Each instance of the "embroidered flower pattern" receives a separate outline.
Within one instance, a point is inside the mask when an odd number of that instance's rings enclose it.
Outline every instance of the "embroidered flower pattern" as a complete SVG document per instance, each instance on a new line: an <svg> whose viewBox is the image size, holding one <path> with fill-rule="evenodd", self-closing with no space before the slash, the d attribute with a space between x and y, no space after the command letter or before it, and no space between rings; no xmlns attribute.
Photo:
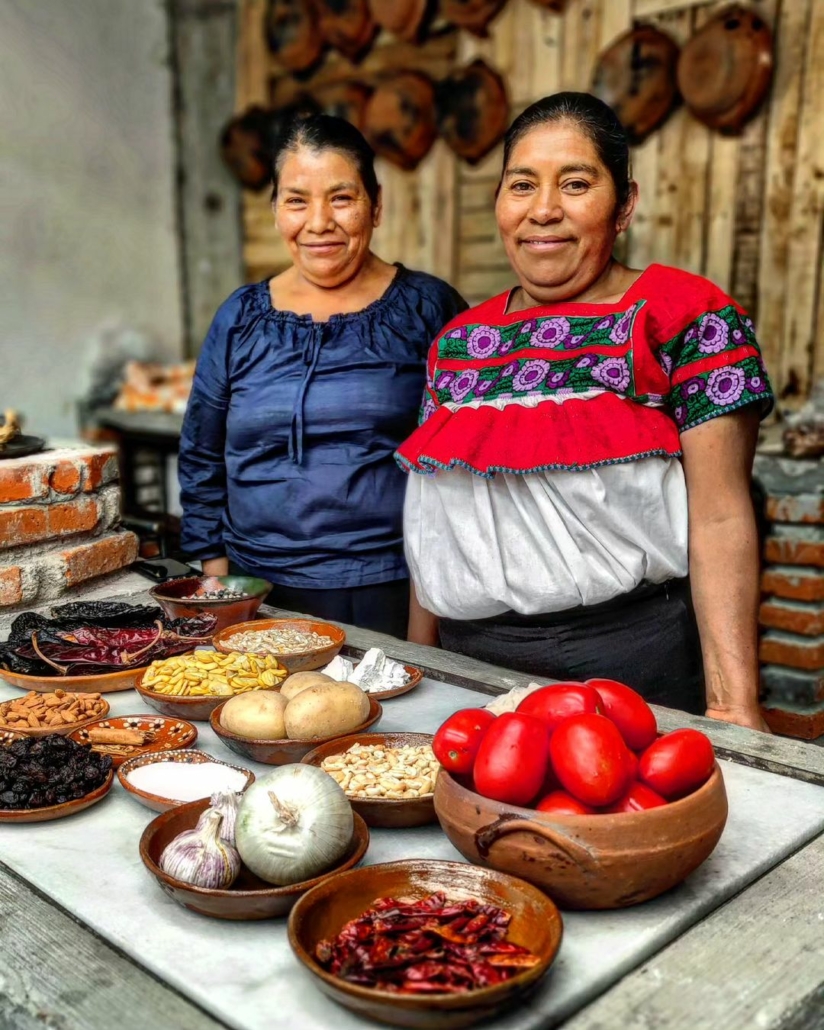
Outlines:
<svg viewBox="0 0 824 1030"><path fill-rule="evenodd" d="M467 326L463 326L449 332L446 337L447 339L458 340L465 340L467 337Z"/></svg>
<svg viewBox="0 0 824 1030"><path fill-rule="evenodd" d="M423 424L426 420L432 416L436 410L436 406L431 397L426 397L422 406L419 420L419 424Z"/></svg>
<svg viewBox="0 0 824 1030"><path fill-rule="evenodd" d="M549 373L550 365L548 361L538 359L525 362L514 376L512 382L513 389L522 392L534 389L542 384Z"/></svg>
<svg viewBox="0 0 824 1030"><path fill-rule="evenodd" d="M445 371L438 374L435 381L435 388L439 390L444 389L451 384L455 377L455 373L450 371Z"/></svg>
<svg viewBox="0 0 824 1030"><path fill-rule="evenodd" d="M569 380L571 373L569 370L564 371L551 371L547 374L545 382L548 387L555 389L563 387Z"/></svg>
<svg viewBox="0 0 824 1030"><path fill-rule="evenodd" d="M756 375L749 378L746 383L746 388L751 392L757 394L763 393L769 389L769 385L763 375Z"/></svg>
<svg viewBox="0 0 824 1030"><path fill-rule="evenodd" d="M706 387L707 396L715 404L720 406L734 404L742 395L746 386L746 379L744 371L740 368L733 366L724 366L711 372L707 378Z"/></svg>
<svg viewBox="0 0 824 1030"><path fill-rule="evenodd" d="M599 359L595 354L586 354L579 358L575 363L575 367L585 369L590 368L597 364Z"/></svg>
<svg viewBox="0 0 824 1030"><path fill-rule="evenodd" d="M632 324L635 308L633 307L626 312L616 323L610 334L610 339L617 344L623 344L628 340Z"/></svg>
<svg viewBox="0 0 824 1030"><path fill-rule="evenodd" d="M570 334L570 324L568 319L564 317L555 317L544 320L532 333L530 339L531 345L535 347L554 348L563 346L566 339Z"/></svg>
<svg viewBox="0 0 824 1030"><path fill-rule="evenodd" d="M658 352L657 357L663 371L669 377L672 372L674 363L672 357L662 350Z"/></svg>
<svg viewBox="0 0 824 1030"><path fill-rule="evenodd" d="M688 399L697 393L706 390L706 385L705 380L698 376L691 379L682 384L681 388L681 395L684 399Z"/></svg>
<svg viewBox="0 0 824 1030"><path fill-rule="evenodd" d="M627 361L623 358L609 358L592 368L591 373L593 377L604 385L622 393L629 385L631 376Z"/></svg>
<svg viewBox="0 0 824 1030"><path fill-rule="evenodd" d="M478 381L479 375L478 371L474 369L468 369L457 377L450 385L449 390L453 401L457 403L463 400L473 389Z"/></svg>
<svg viewBox="0 0 824 1030"><path fill-rule="evenodd" d="M497 350L501 343L501 334L499 330L487 325L481 325L471 330L467 338L467 351L472 357L481 359L489 357Z"/></svg>
<svg viewBox="0 0 824 1030"><path fill-rule="evenodd" d="M730 333L730 329L726 321L714 313L707 313L701 320L698 327L698 350L705 354L713 354L718 353L726 348Z"/></svg>

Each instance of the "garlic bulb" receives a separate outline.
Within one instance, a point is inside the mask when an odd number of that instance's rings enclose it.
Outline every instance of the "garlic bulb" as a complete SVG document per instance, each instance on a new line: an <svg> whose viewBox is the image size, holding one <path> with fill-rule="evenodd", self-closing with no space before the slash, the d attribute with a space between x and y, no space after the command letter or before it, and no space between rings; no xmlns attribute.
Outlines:
<svg viewBox="0 0 824 1030"><path fill-rule="evenodd" d="M219 811L223 817L219 832L220 838L235 846L235 835L236 819L240 801L240 797L235 791L213 793L210 800L210 809Z"/></svg>
<svg viewBox="0 0 824 1030"><path fill-rule="evenodd" d="M352 839L354 824L352 808L342 788L326 772L315 766L297 764L281 766L257 780L242 796L236 826L236 844L244 864L263 880L279 886L289 885L309 879L328 869L346 853Z"/></svg>
<svg viewBox="0 0 824 1030"><path fill-rule="evenodd" d="M228 888L239 875L241 863L236 847L219 838L220 827L223 820L221 812L208 807L200 817L195 829L182 832L169 843L161 854L159 862L160 868L171 877L197 887L212 889Z"/></svg>

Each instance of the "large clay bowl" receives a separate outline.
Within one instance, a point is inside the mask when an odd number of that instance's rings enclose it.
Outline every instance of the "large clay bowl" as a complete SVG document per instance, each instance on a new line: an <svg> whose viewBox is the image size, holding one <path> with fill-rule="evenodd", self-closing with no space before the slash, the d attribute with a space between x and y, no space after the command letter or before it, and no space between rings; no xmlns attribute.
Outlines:
<svg viewBox="0 0 824 1030"><path fill-rule="evenodd" d="M130 773L136 769L160 762L177 762L189 764L197 764L212 763L224 766L244 774L247 781L237 793L241 793L254 782L255 776L250 770L225 762L199 750L185 749L176 751L156 752L147 752L129 759L120 765L117 774L121 786L135 799L153 811L163 813L183 807L191 803L142 790L130 780Z"/></svg>
<svg viewBox="0 0 824 1030"><path fill-rule="evenodd" d="M111 769L104 782L94 790L80 798L55 805L37 808L21 809L0 809L0 824L29 823L54 820L75 814L97 803L107 795L113 783L114 773Z"/></svg>
<svg viewBox="0 0 824 1030"><path fill-rule="evenodd" d="M220 721L222 704L211 713L210 724L215 733L224 743L231 750L247 759L269 765L278 765L298 763L311 751L327 743L342 739L341 735L308 740L288 739L264 739L243 737L228 730ZM364 733L379 721L383 713L382 705L369 696L370 710L367 719L352 732Z"/></svg>
<svg viewBox="0 0 824 1030"><path fill-rule="evenodd" d="M263 619L238 624L216 633L213 639L213 644L216 649L225 653L234 653L238 648L227 645L227 641L237 633L249 631L260 631L270 629L291 629L306 633L313 632L332 639L332 644L317 648L273 656L291 673L318 669L328 664L340 651L345 641L345 631L338 626L323 621L296 618L292 619ZM265 653L252 651L244 648L244 653Z"/></svg>
<svg viewBox="0 0 824 1030"><path fill-rule="evenodd" d="M140 840L140 855L146 867L164 891L180 905L195 912L221 919L236 920L259 920L286 916L302 894L339 872L350 869L363 858L369 843L369 831L359 816L355 813L353 836L349 848L339 863L318 877L286 887L275 887L261 880L244 867L235 883L229 889L215 890L195 887L170 877L161 870L158 863L163 850L172 839L185 830L194 828L199 817L209 804L208 798L176 808L155 818L145 829Z"/></svg>
<svg viewBox="0 0 824 1030"><path fill-rule="evenodd" d="M375 798L368 799L347 795L354 810L360 814L368 825L375 828L403 828L425 825L437 821L432 794L418 798L405 799ZM356 733L336 739L315 748L302 758L303 763L320 767L325 758L344 753L355 744L391 747L432 745L433 736L429 734L398 732L394 733Z"/></svg>
<svg viewBox="0 0 824 1030"><path fill-rule="evenodd" d="M18 736L43 737L55 734L63 736L73 735L75 731L98 722L106 717L110 709L109 704L101 699L101 706L98 712L86 718L73 723L56 725L37 728L0 723L0 740L4 736L11 738ZM8 702L3 702L0 706L1 712Z"/></svg>
<svg viewBox="0 0 824 1030"><path fill-rule="evenodd" d="M361 1017L399 1026L432 1029L470 1026L516 1004L534 987L549 968L559 948L562 935L562 920L556 907L547 896L524 881L499 872L457 862L413 860L368 866L332 877L305 894L293 908L288 924L289 942L298 958L316 979L320 990ZM314 958L319 941L335 937L346 923L373 906L377 899L385 897L416 899L441 891L454 900L472 899L502 907L513 915L506 939L529 948L540 959L537 965L500 984L462 994L404 995L348 983L326 971Z"/></svg>
<svg viewBox="0 0 824 1030"><path fill-rule="evenodd" d="M58 687L73 693L107 693L133 689L148 666L142 666L120 671L82 676L59 676L45 677L15 673L5 669L0 669L0 679L15 687L28 691L32 690L46 693L54 691Z"/></svg>
<svg viewBox="0 0 824 1030"><path fill-rule="evenodd" d="M229 695L219 694L201 696L179 695L173 695L158 693L142 686L142 675L135 685L138 693L148 706L154 709L164 716L179 719L207 722L213 710L229 699Z"/></svg>
<svg viewBox="0 0 824 1030"><path fill-rule="evenodd" d="M434 803L438 819L451 842L470 862L516 874L545 890L561 907L572 909L609 909L626 907L654 898L681 882L709 856L719 840L727 818L727 799L721 771L717 764L708 782L688 797L662 807L634 813L575 816L550 815L489 800L461 785L442 768L436 783Z"/></svg>
<svg viewBox="0 0 824 1030"><path fill-rule="evenodd" d="M228 576L188 577L168 581L151 588L150 595L161 607L168 617L173 619L186 618L207 614L214 616L216 620L215 632L234 625L253 619L263 601L272 589L272 584L262 578L226 575ZM182 599L187 595L201 588L216 589L223 587L244 592L245 596L232 600L198 598Z"/></svg>
<svg viewBox="0 0 824 1030"><path fill-rule="evenodd" d="M198 737L197 727L187 721L159 716L137 715L100 719L70 733L71 739L85 745L90 744L89 731L99 729L119 729L144 731L153 735L153 739L142 745L115 745L91 743L92 750L111 756L114 769L119 767L123 762L139 755L189 748Z"/></svg>

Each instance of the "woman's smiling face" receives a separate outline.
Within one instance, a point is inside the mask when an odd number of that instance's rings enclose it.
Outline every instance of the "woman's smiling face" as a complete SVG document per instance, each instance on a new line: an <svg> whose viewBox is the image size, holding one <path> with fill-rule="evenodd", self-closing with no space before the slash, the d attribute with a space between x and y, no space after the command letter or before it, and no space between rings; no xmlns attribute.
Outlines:
<svg viewBox="0 0 824 1030"><path fill-rule="evenodd" d="M574 298L585 291L608 267L617 234L628 226L635 204L635 190L620 211L614 181L590 138L573 122L565 120L546 123L530 130L513 145L496 200L496 220L509 259L524 291L536 301L547 303Z"/></svg>
<svg viewBox="0 0 824 1030"><path fill-rule="evenodd" d="M273 202L276 225L288 246L295 265L304 278L321 287L335 287L351 279L359 270L368 256L373 230L380 222L381 205L372 203L356 166L346 155L333 149L317 150L301 146L287 154L279 170L277 192Z"/></svg>

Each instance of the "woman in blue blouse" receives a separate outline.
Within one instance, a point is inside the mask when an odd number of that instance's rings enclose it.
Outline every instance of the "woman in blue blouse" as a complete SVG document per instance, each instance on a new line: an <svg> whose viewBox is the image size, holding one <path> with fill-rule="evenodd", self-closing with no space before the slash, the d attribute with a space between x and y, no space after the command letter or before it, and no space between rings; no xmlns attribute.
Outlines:
<svg viewBox="0 0 824 1030"><path fill-rule="evenodd" d="M381 218L381 192L375 175L373 151L358 130L342 119L319 115L293 123L279 142L273 164L275 222L289 248L294 264L275 278L238 289L219 308L201 351L182 433L179 466L183 512L183 549L211 575L239 571L264 577L275 584L270 604L405 637L409 594L408 573L403 556L402 513L405 482L392 454L413 429L424 386L426 350L439 329L467 306L450 286L433 276L386 263L370 250L371 237Z"/></svg>

